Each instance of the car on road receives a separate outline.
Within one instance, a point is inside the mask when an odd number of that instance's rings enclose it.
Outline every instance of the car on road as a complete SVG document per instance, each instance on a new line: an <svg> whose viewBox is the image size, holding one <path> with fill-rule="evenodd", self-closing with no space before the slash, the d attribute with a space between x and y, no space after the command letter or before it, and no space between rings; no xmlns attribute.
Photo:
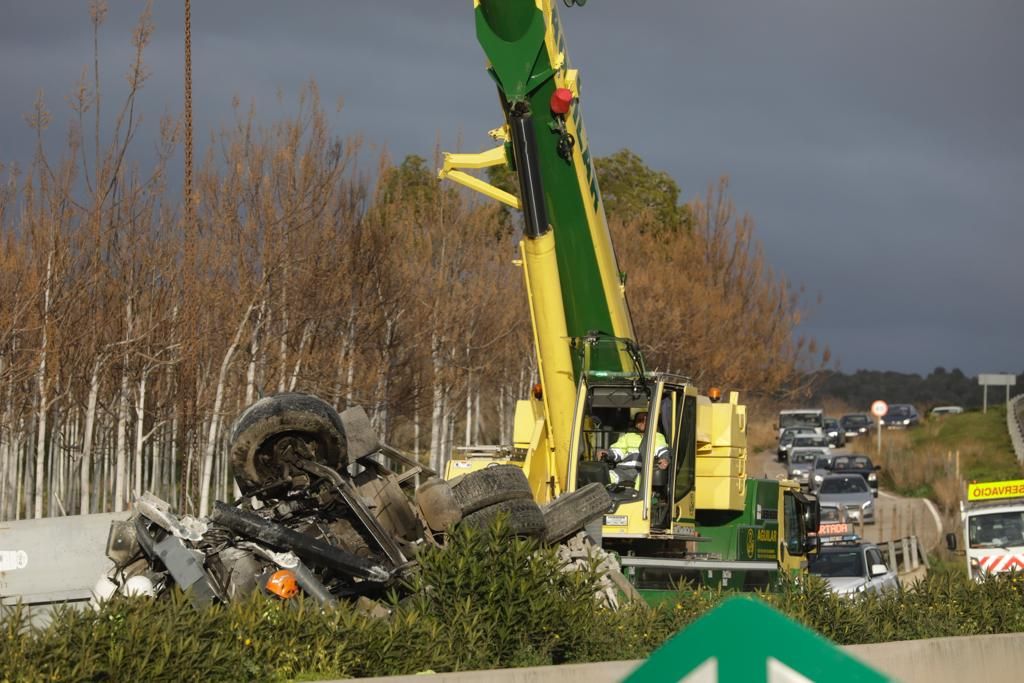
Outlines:
<svg viewBox="0 0 1024 683"><path fill-rule="evenodd" d="M778 421L775 426L779 431L779 438L787 428L807 428L811 429L816 433L821 434L823 426L823 409L790 409L780 411Z"/></svg>
<svg viewBox="0 0 1024 683"><path fill-rule="evenodd" d="M846 442L845 430L841 426L838 420L834 418L824 418L824 433L830 447L841 447L845 446Z"/></svg>
<svg viewBox="0 0 1024 683"><path fill-rule="evenodd" d="M873 419L868 414L861 413L843 415L840 419L840 423L844 430L845 435L847 439L855 438L861 436L866 435L874 429L875 424Z"/></svg>
<svg viewBox="0 0 1024 683"><path fill-rule="evenodd" d="M842 474L834 473L823 477L816 490L819 500L823 503L834 503L845 508L847 518L852 521L862 521L868 524L873 524L875 520L875 507L873 494L864 478L858 474Z"/></svg>
<svg viewBox="0 0 1024 683"><path fill-rule="evenodd" d="M794 439L799 436L821 437L813 429L809 428L796 427L794 428L788 428L784 430L778 444L777 453L777 460L780 462L786 461L790 450L793 446Z"/></svg>
<svg viewBox="0 0 1024 683"><path fill-rule="evenodd" d="M805 487L810 488L812 474L816 458L823 455L827 455L828 451L819 447L802 447L800 448L795 448L788 457L787 478L796 481Z"/></svg>
<svg viewBox="0 0 1024 683"><path fill-rule="evenodd" d="M832 469L834 474L858 474L863 476L872 492L874 497L878 497L878 481L877 472L881 470L881 466L874 464L868 456L857 454L841 454L834 457L832 463Z"/></svg>
<svg viewBox="0 0 1024 683"><path fill-rule="evenodd" d="M822 504L819 500L819 525L830 524L844 524L847 522L844 508L835 503L826 503Z"/></svg>
<svg viewBox="0 0 1024 683"><path fill-rule="evenodd" d="M940 417L948 415L961 414L965 411L962 406L938 406L933 408L929 413L930 417Z"/></svg>
<svg viewBox="0 0 1024 683"><path fill-rule="evenodd" d="M832 459L834 456L830 451L826 450L816 457L810 477L809 484L810 491L817 491L824 478L832 473Z"/></svg>
<svg viewBox="0 0 1024 683"><path fill-rule="evenodd" d="M818 554L810 557L808 565L810 572L825 579L832 591L841 596L853 597L862 593L879 593L883 591L897 589L899 585L896 572L888 567L879 548L875 544L860 542L845 542L828 545L823 545Z"/></svg>
<svg viewBox="0 0 1024 683"><path fill-rule="evenodd" d="M896 428L898 429L912 427L918 425L920 421L920 417L914 406L909 404L892 404L888 408L888 412L881 419L881 424L888 429Z"/></svg>

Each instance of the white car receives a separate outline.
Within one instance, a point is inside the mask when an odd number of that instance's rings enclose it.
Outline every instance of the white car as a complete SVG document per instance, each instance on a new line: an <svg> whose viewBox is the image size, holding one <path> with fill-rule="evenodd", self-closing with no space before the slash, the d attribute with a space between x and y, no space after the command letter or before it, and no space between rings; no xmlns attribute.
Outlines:
<svg viewBox="0 0 1024 683"><path fill-rule="evenodd" d="M880 550L876 545L869 543L841 543L833 545L823 545L818 554L809 558L809 569L811 573L826 579L831 590L842 596L852 597L862 593L877 592L899 588L897 573L888 567Z"/></svg>
<svg viewBox="0 0 1024 683"><path fill-rule="evenodd" d="M930 411L930 416L934 417L957 414L962 414L964 411L963 407L959 406L937 406Z"/></svg>

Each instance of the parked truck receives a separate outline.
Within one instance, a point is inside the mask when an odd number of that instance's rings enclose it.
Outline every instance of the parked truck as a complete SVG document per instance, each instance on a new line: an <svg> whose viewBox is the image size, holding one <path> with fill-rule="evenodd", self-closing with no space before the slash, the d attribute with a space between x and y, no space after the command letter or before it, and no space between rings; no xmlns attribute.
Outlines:
<svg viewBox="0 0 1024 683"><path fill-rule="evenodd" d="M540 380L532 395L516 404L512 449L451 460L445 475L451 479L501 463L523 468L537 501L551 509L596 481L611 493L614 505L604 516L600 534L603 547L618 552L639 587L668 587L683 579L732 587L764 586L784 571L798 571L814 547L818 504L794 482L747 478L746 409L733 391L724 400L715 388L704 395L689 377L650 371L645 365L625 296L625 280L617 264L582 116L580 75L570 64L558 11L553 0L474 0L476 34L488 60L488 72L497 86L504 122L490 134L499 144L480 154L447 154L440 175L522 211L521 261L532 323ZM617 483L606 453L641 412L649 415L641 440L640 475L630 484ZM519 194L510 194L465 171L506 164L518 175ZM655 465L656 451L668 450L668 467ZM587 504L576 502L570 509L587 510Z"/></svg>
<svg viewBox="0 0 1024 683"><path fill-rule="evenodd" d="M977 581L991 575L1015 571L1024 571L1024 479L989 482L973 482L967 485L966 501L961 501L960 512L964 550L969 575ZM952 551L957 550L957 538L954 532L947 535L947 546Z"/></svg>

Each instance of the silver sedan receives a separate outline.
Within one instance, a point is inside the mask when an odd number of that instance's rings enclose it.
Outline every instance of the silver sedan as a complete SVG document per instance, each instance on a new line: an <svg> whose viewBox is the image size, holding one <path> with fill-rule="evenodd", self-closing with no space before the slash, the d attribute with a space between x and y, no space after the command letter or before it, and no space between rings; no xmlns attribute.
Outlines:
<svg viewBox="0 0 1024 683"><path fill-rule="evenodd" d="M814 469L814 464L817 457L827 455L829 449L820 447L798 447L792 449L788 459L787 478L798 482L803 486L810 488L812 483L811 479Z"/></svg>
<svg viewBox="0 0 1024 683"><path fill-rule="evenodd" d="M817 489L817 493L821 503L831 503L844 508L848 519L852 521L862 521L869 524L875 522L875 510L874 497L871 490L862 476L858 474L831 474L823 477Z"/></svg>
<svg viewBox="0 0 1024 683"><path fill-rule="evenodd" d="M831 590L839 595L851 597L867 592L877 592L898 589L898 581L896 572L888 567L878 547L869 543L843 543L835 545L822 547L818 555L810 557L809 568L811 573L825 578Z"/></svg>

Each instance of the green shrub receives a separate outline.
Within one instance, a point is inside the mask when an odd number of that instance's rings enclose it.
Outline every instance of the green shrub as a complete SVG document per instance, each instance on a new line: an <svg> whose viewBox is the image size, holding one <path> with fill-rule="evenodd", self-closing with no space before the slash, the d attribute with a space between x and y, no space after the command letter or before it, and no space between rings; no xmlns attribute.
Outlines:
<svg viewBox="0 0 1024 683"><path fill-rule="evenodd" d="M180 592L158 600L114 598L99 611L57 610L46 628L31 627L24 609L14 607L0 621L0 681L177 681L181 680L260 681L307 680L642 658L728 596L727 592L686 587L656 607L634 602L614 611L597 607L593 598L598 578L593 571L565 572L553 549L538 549L534 542L508 538L501 526L487 532L457 531L445 549L428 549L419 557L420 567L403 588L404 600L393 599L391 617L376 618L346 603L327 610L300 598L282 603L259 597L197 612ZM909 589L849 599L837 597L816 576L786 583L760 597L788 615L841 645L945 636L1024 631L1024 575L1001 575L976 584L962 572L935 572Z"/></svg>

